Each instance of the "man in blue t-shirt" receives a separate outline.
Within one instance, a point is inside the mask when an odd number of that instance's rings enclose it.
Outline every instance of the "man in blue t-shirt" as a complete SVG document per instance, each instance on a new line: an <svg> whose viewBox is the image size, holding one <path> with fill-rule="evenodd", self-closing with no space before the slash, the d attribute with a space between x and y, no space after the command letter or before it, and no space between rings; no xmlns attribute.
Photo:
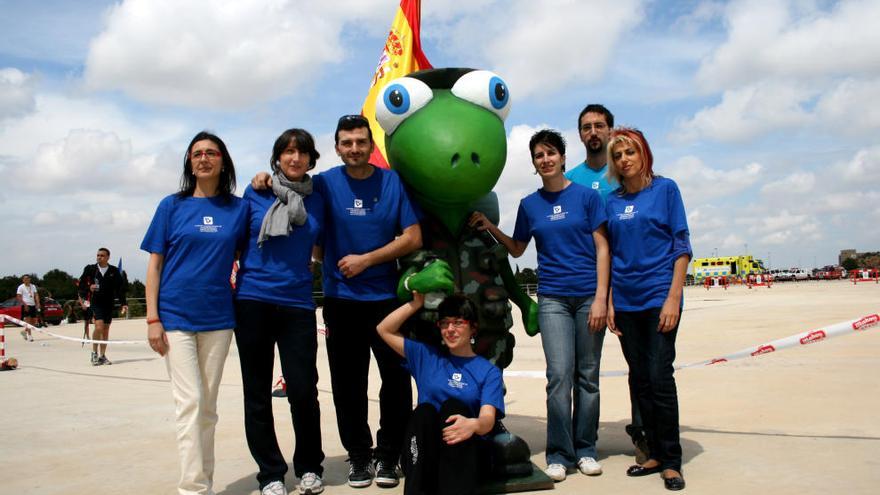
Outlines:
<svg viewBox="0 0 880 495"><path fill-rule="evenodd" d="M398 277L396 259L421 247L422 237L416 213L397 174L369 163L374 144L368 121L360 115L348 115L340 119L335 133L336 151L344 164L317 175L314 187L324 197L325 223L320 247L323 251L324 319L327 332L326 341L339 434L350 460L349 483L352 487L366 487L372 483L374 474L378 486L393 487L399 483L397 467L412 403L410 374L401 366L401 358L377 334L376 327L397 305L396 292ZM373 466L372 437L368 423L367 382L371 349L376 358L382 380L379 396L380 420Z"/></svg>
<svg viewBox="0 0 880 495"><path fill-rule="evenodd" d="M601 104L589 104L581 112L578 119L578 130L580 138L585 147L586 157L584 161L565 173L566 178L574 182L596 190L604 200L609 193L618 187L617 182L610 182L607 173L607 158L606 149L614 123L613 114Z"/></svg>
<svg viewBox="0 0 880 495"><path fill-rule="evenodd" d="M610 181L607 172L607 146L614 123L614 116L607 108L600 104L588 104L580 113L578 119L578 130L580 138L585 147L586 157L584 161L565 173L566 177L573 182L589 187L597 191L603 200L613 191L619 187L618 183ZM626 428L636 448L637 462L644 462L647 458L647 446L637 402L630 386L632 423Z"/></svg>

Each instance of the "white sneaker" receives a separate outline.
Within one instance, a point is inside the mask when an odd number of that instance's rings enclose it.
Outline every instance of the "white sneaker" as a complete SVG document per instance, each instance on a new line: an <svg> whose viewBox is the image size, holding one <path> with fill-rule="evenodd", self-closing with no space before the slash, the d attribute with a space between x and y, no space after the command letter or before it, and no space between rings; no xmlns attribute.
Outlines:
<svg viewBox="0 0 880 495"><path fill-rule="evenodd" d="M261 491L261 495L289 495L284 484L282 481L273 481L263 487Z"/></svg>
<svg viewBox="0 0 880 495"><path fill-rule="evenodd" d="M303 474L301 481L298 487L300 494L312 495L321 493L324 489L321 477L314 473L308 472Z"/></svg>
<svg viewBox="0 0 880 495"><path fill-rule="evenodd" d="M594 458L590 457L583 457L578 461L577 466L581 473L585 475L594 476L602 474L602 467Z"/></svg>
<svg viewBox="0 0 880 495"><path fill-rule="evenodd" d="M555 482L565 481L567 474L567 469L561 464L554 463L549 465L544 471L547 476Z"/></svg>

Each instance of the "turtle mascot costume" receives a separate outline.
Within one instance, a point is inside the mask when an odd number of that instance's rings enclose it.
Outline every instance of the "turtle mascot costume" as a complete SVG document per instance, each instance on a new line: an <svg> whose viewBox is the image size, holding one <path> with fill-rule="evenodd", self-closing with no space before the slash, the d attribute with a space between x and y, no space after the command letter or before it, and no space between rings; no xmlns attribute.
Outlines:
<svg viewBox="0 0 880 495"><path fill-rule="evenodd" d="M532 336L537 333L537 304L517 285L510 267L507 250L488 233L468 227L467 222L472 211L483 211L493 222L498 223L498 199L492 191L502 172L507 154L504 121L510 109L510 97L507 85L500 77L490 71L456 68L421 70L389 82L376 98L376 118L386 134L385 142L388 161L404 182L411 196L423 211L421 221L423 248L402 259L403 274L398 287L398 296L403 302L412 298L407 288L426 294L425 307L407 323L406 329L415 339L439 345L441 341L436 325L438 305L449 292L461 292L474 302L479 311L479 331L473 345L474 351L502 369L511 363L515 341L512 333L511 301L520 307L527 333ZM499 422L492 434L494 443L493 472L499 477L527 476L532 473L529 449L523 440L507 431Z"/></svg>

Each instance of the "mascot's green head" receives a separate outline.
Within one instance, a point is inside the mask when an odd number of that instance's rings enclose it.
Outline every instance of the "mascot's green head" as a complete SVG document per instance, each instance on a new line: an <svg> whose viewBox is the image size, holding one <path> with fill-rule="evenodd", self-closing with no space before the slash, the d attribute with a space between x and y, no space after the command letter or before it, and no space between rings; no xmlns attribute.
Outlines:
<svg viewBox="0 0 880 495"><path fill-rule="evenodd" d="M392 81L379 93L376 104L376 118L386 133L386 152L389 163L411 190L420 205L442 221L452 233L457 233L465 222L471 204L491 191L499 178L506 160L506 137L504 121L510 109L510 97L507 85L501 78L489 71L457 68L446 68L420 71Z"/></svg>

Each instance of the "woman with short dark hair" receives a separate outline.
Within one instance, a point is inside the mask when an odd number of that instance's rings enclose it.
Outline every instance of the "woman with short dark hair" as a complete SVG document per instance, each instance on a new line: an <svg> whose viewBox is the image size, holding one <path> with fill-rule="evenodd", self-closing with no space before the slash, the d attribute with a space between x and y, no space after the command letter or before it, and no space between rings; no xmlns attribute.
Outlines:
<svg viewBox="0 0 880 495"><path fill-rule="evenodd" d="M237 278L236 310L237 322L235 333L241 367L246 438L252 455L258 466L257 480L263 495L287 495L284 480L288 467L279 447L274 426L271 390L276 345L287 388L287 396L296 440L293 461L294 474L300 478L299 493L316 494L322 492L323 458L317 384L317 328L312 290L311 254L323 221L322 197L312 189L312 180L307 172L313 168L319 156L310 132L297 128L285 130L275 141L270 162L273 173L271 188L256 190L248 185L243 198L248 207L249 240L242 253Z"/></svg>
<svg viewBox="0 0 880 495"><path fill-rule="evenodd" d="M530 140L529 147L535 173L541 177L542 187L521 200L513 236L509 237L478 212L471 217L471 225L491 232L515 258L522 255L531 239L535 238L538 257L538 320L547 368L547 415L546 474L555 481L562 481L574 470L593 476L601 474L603 469L596 459L599 418L599 371L605 326L608 286L609 260L605 213L599 193L565 178L565 141L557 131L545 129L535 133Z"/></svg>

